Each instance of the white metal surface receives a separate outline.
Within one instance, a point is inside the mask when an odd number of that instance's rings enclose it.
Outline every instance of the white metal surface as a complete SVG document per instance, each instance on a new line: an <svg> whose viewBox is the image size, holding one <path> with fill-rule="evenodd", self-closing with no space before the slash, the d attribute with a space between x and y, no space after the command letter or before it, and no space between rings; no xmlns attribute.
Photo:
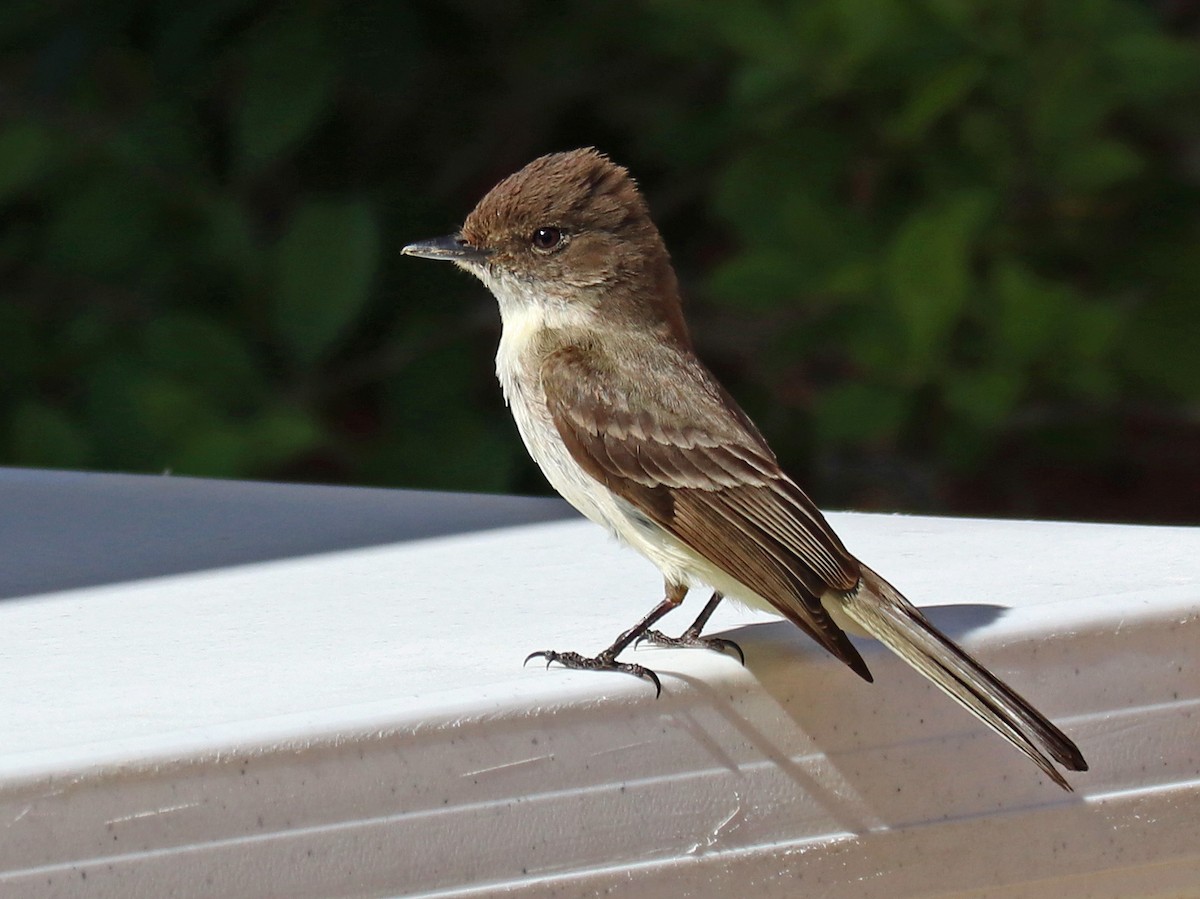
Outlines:
<svg viewBox="0 0 1200 899"><path fill-rule="evenodd" d="M831 515L848 545L932 615L1074 737L1092 765L1065 795L1020 756L876 646L863 646L877 684L864 684L790 625L732 607L720 610L711 627L742 643L748 665L704 651L643 649L632 656L663 675L664 695L627 676L520 666L528 651L549 648L596 652L657 602L661 590L653 568L584 521L525 523L562 514L554 501L0 470L0 543L10 560L0 586L0 896L59 897L484 895L519 888L529 896L920 896L1107 897L1200 895L1200 529ZM695 595L666 627L682 629L706 598Z"/></svg>

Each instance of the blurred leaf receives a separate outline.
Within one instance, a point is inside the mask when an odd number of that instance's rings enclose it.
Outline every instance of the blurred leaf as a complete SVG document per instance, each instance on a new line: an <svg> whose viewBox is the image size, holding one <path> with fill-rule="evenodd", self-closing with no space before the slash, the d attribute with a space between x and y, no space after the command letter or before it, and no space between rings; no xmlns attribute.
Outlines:
<svg viewBox="0 0 1200 899"><path fill-rule="evenodd" d="M213 477L245 477L250 474L274 470L314 447L321 437L319 429L309 416L300 411L280 409L268 413L250 422L238 422L211 420L202 428L181 435L168 452L169 466L176 473Z"/></svg>
<svg viewBox="0 0 1200 899"><path fill-rule="evenodd" d="M1073 468L1098 461L1106 461L1110 464L1114 450L1120 443L1111 421L1080 419L1044 421L1031 435L1037 456L1046 460L1058 460Z"/></svg>
<svg viewBox="0 0 1200 899"><path fill-rule="evenodd" d="M830 54L834 63L830 68L835 84L840 83L846 87L853 74L864 62L877 56L889 47L906 41L912 21L908 4L892 0L841 0L825 7L836 18L839 44L837 55Z"/></svg>
<svg viewBox="0 0 1200 899"><path fill-rule="evenodd" d="M401 432L394 435L394 442L385 445L390 480L406 486L417 486L428 489L447 489L495 492L509 489L520 458L520 440L514 433L501 433L483 426L479 420L465 416L446 416L426 422L417 435Z"/></svg>
<svg viewBox="0 0 1200 899"><path fill-rule="evenodd" d="M907 102L893 119L892 130L897 137L906 140L917 139L940 118L963 101L983 78L986 72L985 64L976 58L952 63L918 86L910 96Z"/></svg>
<svg viewBox="0 0 1200 899"><path fill-rule="evenodd" d="M251 463L261 470L279 466L316 447L323 438L321 429L311 416L301 410L287 409L277 409L264 415L252 423L246 431L247 446Z"/></svg>
<svg viewBox="0 0 1200 899"><path fill-rule="evenodd" d="M1120 336L1124 318L1124 314L1102 299L1096 298L1089 302L1076 303L1071 324L1074 331L1074 339L1071 346L1078 358L1093 361L1104 361L1115 346Z"/></svg>
<svg viewBox="0 0 1200 899"><path fill-rule="evenodd" d="M53 4L42 3L37 0L6 0L3 16L0 16L0 46L15 43L23 39L27 41L34 37L40 37L39 29L52 20L59 9Z"/></svg>
<svg viewBox="0 0 1200 899"><path fill-rule="evenodd" d="M34 228L25 223L14 221L8 227L0 228L0 271L17 265L21 262L34 256L39 244L40 234L36 233Z"/></svg>
<svg viewBox="0 0 1200 899"><path fill-rule="evenodd" d="M272 316L275 328L292 354L301 362L311 365L354 323L366 303L377 263L380 247L378 227L367 205L360 202L311 201L296 211L285 234L276 247L277 278Z"/></svg>
<svg viewBox="0 0 1200 899"><path fill-rule="evenodd" d="M21 395L33 381L36 366L41 354L41 346L32 324L28 310L17 306L7 297L0 296L0 396L11 393Z"/></svg>
<svg viewBox="0 0 1200 899"><path fill-rule="evenodd" d="M0 131L0 203L4 203L13 195L30 186L49 169L56 155L57 145L49 132L36 123L18 121Z"/></svg>
<svg viewBox="0 0 1200 899"><path fill-rule="evenodd" d="M991 109L967 108L958 119L959 138L968 154L966 158L974 157L975 164L984 166L993 182L1005 184L1024 168L1024 161L1018 161L1017 141L1013 133L1014 125L1008 118Z"/></svg>
<svg viewBox="0 0 1200 899"><path fill-rule="evenodd" d="M684 3L679 5L680 9L687 8L689 17L698 17L729 46L750 60L767 61L794 61L794 45L791 34L779 12L773 4L759 0L744 0L735 6L727 4L704 4Z"/></svg>
<svg viewBox="0 0 1200 899"><path fill-rule="evenodd" d="M945 427L938 430L934 435L938 443L937 452L939 464L947 470L961 476L979 470L988 463L989 433L975 426L967 419L960 417L951 417Z"/></svg>
<svg viewBox="0 0 1200 899"><path fill-rule="evenodd" d="M727 262L714 274L713 293L731 304L764 308L769 295L777 302L801 295L847 290L850 284L862 282L862 269L875 250L873 234L862 216L846 208L836 186L848 177L842 142L812 133L809 127L790 131L779 141L756 149L731 164L720 181L716 201L719 211L736 227L747 249Z"/></svg>
<svg viewBox="0 0 1200 899"><path fill-rule="evenodd" d="M151 375L142 379L131 387L136 410L148 429L157 436L164 447L178 446L197 435L218 430L221 424L220 417L210 402L197 390L190 385L168 378ZM166 457L162 463L169 467L175 467L175 460Z"/></svg>
<svg viewBox="0 0 1200 899"><path fill-rule="evenodd" d="M783 249L761 248L741 253L719 267L709 276L708 289L710 294L730 307L748 310L770 310L778 307L782 301L793 299L797 295L799 275L794 257Z"/></svg>
<svg viewBox="0 0 1200 899"><path fill-rule="evenodd" d="M237 429L219 425L189 435L172 444L165 454L164 469L174 474L202 477L230 477L245 476L251 469L245 436Z"/></svg>
<svg viewBox="0 0 1200 899"><path fill-rule="evenodd" d="M1143 151L1135 150L1130 142L1107 135L1122 114L1122 106L1128 99L1127 84L1111 75L1111 60L1105 60L1101 46L1079 40L1068 45L1050 41L1040 52L1027 126L1034 152L1031 160L1041 167L1054 187L1074 192L1097 191L1139 175L1144 168ZM1107 2L1090 3L1091 27L1100 32L1121 27L1138 28L1139 18L1120 14L1120 5ZM1062 26L1074 32L1083 23L1072 20Z"/></svg>
<svg viewBox="0 0 1200 899"><path fill-rule="evenodd" d="M141 335L147 359L158 371L194 385L225 406L235 408L260 399L265 391L265 385L247 346L241 336L197 315L184 313L168 313L148 323Z"/></svg>
<svg viewBox="0 0 1200 899"><path fill-rule="evenodd" d="M1086 191L1101 190L1121 181L1127 180L1140 174L1145 164L1139 154L1130 147L1116 140L1108 139L1097 139L1078 148L1063 157L1058 168L1058 177L1061 183L1069 189Z"/></svg>
<svg viewBox="0 0 1200 899"><path fill-rule="evenodd" d="M1124 323L1124 315L1111 305L1099 299L1074 303L1069 322L1071 341L1065 345L1062 359L1064 380L1082 393L1095 397L1109 397L1116 391L1116 372L1110 362Z"/></svg>
<svg viewBox="0 0 1200 899"><path fill-rule="evenodd" d="M237 16L244 15L247 9L255 5L255 0L206 0L202 3L186 4L167 2L157 4L155 11L157 20L154 38L155 63L169 76L180 77L193 67L204 67L210 60L204 53L211 50L212 44Z"/></svg>
<svg viewBox="0 0 1200 899"><path fill-rule="evenodd" d="M62 350L77 357L92 358L112 351L113 344L120 341L121 337L117 335L118 328L114 323L108 310L89 306L79 311L63 326L59 343Z"/></svg>
<svg viewBox="0 0 1200 899"><path fill-rule="evenodd" d="M88 274L109 275L124 272L143 264L147 258L160 258L150 249L160 235L158 209L145 187L118 173L112 171L98 174L81 189L64 198L50 227L46 252L52 262L69 270Z"/></svg>
<svg viewBox="0 0 1200 899"><path fill-rule="evenodd" d="M1134 374L1154 389L1164 391L1170 396L1196 403L1200 398L1200 353L1181 345L1181 336L1200 334L1200 305L1196 301L1196 294L1180 291L1162 298L1143 303L1134 312L1120 348L1125 363Z"/></svg>
<svg viewBox="0 0 1200 899"><path fill-rule="evenodd" d="M203 206L203 215L205 219L205 231L200 240L201 248L206 252L217 267L229 270L249 285L260 273L258 269L262 255L254 235L248 216L248 211L240 202L228 195L209 196Z"/></svg>
<svg viewBox="0 0 1200 899"><path fill-rule="evenodd" d="M325 25L320 17L311 12L281 16L255 32L247 47L247 70L240 103L234 112L234 131L243 171L252 172L295 145L316 126L328 109L336 87L337 70L325 32Z"/></svg>
<svg viewBox="0 0 1200 899"><path fill-rule="evenodd" d="M973 243L992 205L986 193L976 190L963 192L945 202L919 210L906 220L893 237L884 262L885 284L903 321L909 343L910 361L919 368L933 365L935 359L945 353L945 343L958 319L972 285L970 264Z"/></svg>
<svg viewBox="0 0 1200 899"><path fill-rule="evenodd" d="M1060 339L1065 307L1070 298L1070 289L1038 277L1021 264L1010 260L1006 260L997 265L992 275L992 288L995 316L994 338L1000 356L1021 366L1052 349L1054 344Z"/></svg>
<svg viewBox="0 0 1200 899"><path fill-rule="evenodd" d="M874 267L874 236L860 218L847 210L841 202L816 196L803 189L779 196L781 238L787 239L784 246L791 261L795 293L818 293L843 290L850 284L861 282L864 266Z"/></svg>
<svg viewBox="0 0 1200 899"><path fill-rule="evenodd" d="M91 452L86 431L62 411L35 400L28 400L17 407L9 425L11 458L15 464L55 468L83 468L90 463Z"/></svg>
<svg viewBox="0 0 1200 899"><path fill-rule="evenodd" d="M1053 162L1074 151L1079 144L1091 139L1118 102L1117 92L1107 79L1101 78L1097 71L1098 61L1090 49L1076 48L1066 49L1060 46L1050 45L1044 48L1037 62L1036 77L1026 114L1028 133L1037 151L1048 161Z"/></svg>
<svg viewBox="0 0 1200 899"><path fill-rule="evenodd" d="M951 26L955 30L968 30L979 13L979 9L976 0L925 0L924 7L939 20L939 24Z"/></svg>
<svg viewBox="0 0 1200 899"><path fill-rule="evenodd" d="M814 409L814 427L820 442L835 445L894 440L909 412L910 397L901 390L874 385L850 383L826 389L819 396Z"/></svg>
<svg viewBox="0 0 1200 899"><path fill-rule="evenodd" d="M874 297L869 301L841 310L843 333L837 343L845 346L848 357L861 369L879 376L895 379L897 384L904 384L910 388L914 386L913 380L899 370L898 360L902 357L905 341L905 334L898 310L892 306L884 304Z"/></svg>
<svg viewBox="0 0 1200 899"><path fill-rule="evenodd" d="M718 179L713 203L718 213L735 224L744 240L750 246L769 246L778 242L780 229L780 183L778 168L780 163L772 153L760 149L737 156Z"/></svg>
<svg viewBox="0 0 1200 899"><path fill-rule="evenodd" d="M204 135L188 104L160 101L143 107L137 116L126 122L105 144L110 159L131 170L173 170L186 172L201 161L204 150Z"/></svg>
<svg viewBox="0 0 1200 899"><path fill-rule="evenodd" d="M1161 102L1181 94L1195 94L1200 78L1200 50L1193 40L1183 40L1161 33L1142 31L1118 34L1108 45L1108 54L1116 69L1115 81L1122 93L1134 99Z"/></svg>
<svg viewBox="0 0 1200 899"><path fill-rule="evenodd" d="M389 382L387 408L392 419L405 430L429 427L429 421L466 414L464 399L469 396L475 381L477 359L472 358L470 344L465 341L455 342L434 347L421 355L420 361ZM426 372L431 370L439 371L439 378L429 379ZM424 327L416 329L418 334L425 331Z"/></svg>
<svg viewBox="0 0 1200 899"><path fill-rule="evenodd" d="M86 391L85 408L90 430L96 443L98 454L108 467L129 471L141 471L161 469L160 437L149 426L138 406L135 393L146 373L136 357L110 348L107 354L82 374Z"/></svg>
<svg viewBox="0 0 1200 899"><path fill-rule="evenodd" d="M995 429L1004 423L1016 407L1024 388L1024 380L1016 372L1005 370L978 370L974 371L955 371L948 374L943 385L943 396L948 407L965 421L978 428Z"/></svg>

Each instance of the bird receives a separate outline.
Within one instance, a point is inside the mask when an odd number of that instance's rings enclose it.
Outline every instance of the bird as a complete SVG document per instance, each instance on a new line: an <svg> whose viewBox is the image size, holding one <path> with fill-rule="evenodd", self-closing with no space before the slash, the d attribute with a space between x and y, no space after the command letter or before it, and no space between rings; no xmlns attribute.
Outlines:
<svg viewBox="0 0 1200 899"><path fill-rule="evenodd" d="M666 246L632 175L599 150L590 147L540 156L487 191L455 234L405 245L404 255L449 261L482 281L497 300L502 324L495 369L521 438L548 481L574 508L654 563L664 579L664 598L597 656L546 649L527 656L574 669L619 671L650 680L661 695L661 681L653 670L617 657L639 641L743 653L733 641L701 634L711 615L725 597L777 613L792 622L866 682L874 677L847 632L875 638L1005 739L1065 790L1073 789L1055 763L1070 771L1088 770L1077 745L1023 697L960 648L889 582L849 552L816 505L781 466L759 429L698 357L684 317L679 283ZM714 591L695 622L678 637L667 636L653 626L695 586Z"/></svg>

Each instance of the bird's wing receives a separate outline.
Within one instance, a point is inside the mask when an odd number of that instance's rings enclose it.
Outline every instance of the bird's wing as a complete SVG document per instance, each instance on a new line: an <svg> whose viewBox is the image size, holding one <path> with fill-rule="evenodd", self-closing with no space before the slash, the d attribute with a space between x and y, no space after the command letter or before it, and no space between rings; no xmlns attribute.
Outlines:
<svg viewBox="0 0 1200 899"><path fill-rule="evenodd" d="M865 679L872 677L858 652L821 604L820 596L828 590L849 591L859 583L861 565L847 551L810 499L781 471L770 449L746 416L699 364L677 358L670 368L652 366L637 383L622 383L599 356L569 345L547 356L540 371L549 413L573 458L584 470L685 545L767 601Z"/></svg>

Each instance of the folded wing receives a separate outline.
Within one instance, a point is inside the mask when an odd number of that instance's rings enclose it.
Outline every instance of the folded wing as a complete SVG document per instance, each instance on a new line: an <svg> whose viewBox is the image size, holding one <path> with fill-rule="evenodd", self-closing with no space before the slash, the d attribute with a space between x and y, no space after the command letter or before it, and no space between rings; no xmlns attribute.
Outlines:
<svg viewBox="0 0 1200 899"><path fill-rule="evenodd" d="M650 367L650 373L627 394L612 391L613 378L604 371L604 360L571 345L548 356L541 370L550 415L573 458L587 472L682 543L771 604L866 680L872 678L861 656L819 601L826 590L851 591L859 581L861 565L846 549L808 497L783 473L759 432L700 365Z"/></svg>

